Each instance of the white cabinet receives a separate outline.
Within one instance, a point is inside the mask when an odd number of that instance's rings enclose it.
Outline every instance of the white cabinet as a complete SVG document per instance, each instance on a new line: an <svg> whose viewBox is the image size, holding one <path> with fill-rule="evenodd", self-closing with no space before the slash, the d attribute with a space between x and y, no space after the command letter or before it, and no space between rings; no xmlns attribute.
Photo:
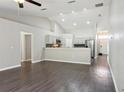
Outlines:
<svg viewBox="0 0 124 93"><path fill-rule="evenodd" d="M56 43L56 39L60 38L59 37L51 35L46 35L46 39L45 40L47 44L51 44Z"/></svg>
<svg viewBox="0 0 124 93"><path fill-rule="evenodd" d="M72 48L73 46L73 35L71 34L62 34L61 39L63 46L64 47L68 48Z"/></svg>

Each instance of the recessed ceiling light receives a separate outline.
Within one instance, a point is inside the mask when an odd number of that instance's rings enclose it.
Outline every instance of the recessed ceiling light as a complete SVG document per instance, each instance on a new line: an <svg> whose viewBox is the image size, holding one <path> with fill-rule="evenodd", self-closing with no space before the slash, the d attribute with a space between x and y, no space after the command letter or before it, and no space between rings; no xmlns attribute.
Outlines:
<svg viewBox="0 0 124 93"><path fill-rule="evenodd" d="M72 14L76 13L74 12L76 11L72 11Z"/></svg>
<svg viewBox="0 0 124 93"><path fill-rule="evenodd" d="M84 8L83 11L87 11L87 8Z"/></svg>
<svg viewBox="0 0 124 93"><path fill-rule="evenodd" d="M65 14L61 13L58 15L62 16Z"/></svg>
<svg viewBox="0 0 124 93"><path fill-rule="evenodd" d="M63 23L65 20L66 19L62 19Z"/></svg>
<svg viewBox="0 0 124 93"><path fill-rule="evenodd" d="M77 26L77 24L75 23L73 23L73 26Z"/></svg>
<svg viewBox="0 0 124 93"><path fill-rule="evenodd" d="M89 24L92 22L88 21L85 23Z"/></svg>
<svg viewBox="0 0 124 93"><path fill-rule="evenodd" d="M26 1L24 0L14 0L15 2L24 3Z"/></svg>

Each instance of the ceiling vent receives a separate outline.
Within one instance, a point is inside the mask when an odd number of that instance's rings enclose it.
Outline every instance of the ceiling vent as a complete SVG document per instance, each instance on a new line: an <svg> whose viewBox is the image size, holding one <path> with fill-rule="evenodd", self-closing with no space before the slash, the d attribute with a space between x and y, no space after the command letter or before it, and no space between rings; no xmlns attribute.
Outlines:
<svg viewBox="0 0 124 93"><path fill-rule="evenodd" d="M105 4L103 3L102 3L95 4L95 7L101 7Z"/></svg>
<svg viewBox="0 0 124 93"><path fill-rule="evenodd" d="M66 2L69 4L71 4L77 2L75 0L71 0L71 1Z"/></svg>
<svg viewBox="0 0 124 93"><path fill-rule="evenodd" d="M98 14L99 17L103 16L101 15L103 14Z"/></svg>

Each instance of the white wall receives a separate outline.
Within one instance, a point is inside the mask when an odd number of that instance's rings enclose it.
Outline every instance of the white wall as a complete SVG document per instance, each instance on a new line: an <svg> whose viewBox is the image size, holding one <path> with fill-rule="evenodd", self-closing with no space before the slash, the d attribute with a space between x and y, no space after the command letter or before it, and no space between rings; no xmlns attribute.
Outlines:
<svg viewBox="0 0 124 93"><path fill-rule="evenodd" d="M33 27L26 25L18 23L4 19L0 18L0 44L1 42L0 47L0 69L13 66L18 65L20 64L21 60L21 55L20 50L21 46L20 43L21 31L26 32L32 33L33 35L33 61L40 60L42 59L42 49L45 45L45 35L49 33L50 33L50 31L45 29L41 29L39 28Z"/></svg>
<svg viewBox="0 0 124 93"><path fill-rule="evenodd" d="M55 31L58 36L64 33L65 33L65 30L61 27L62 26L57 23L55 23Z"/></svg>
<svg viewBox="0 0 124 93"><path fill-rule="evenodd" d="M110 62L111 66L115 79L117 86L119 90L119 91L123 91L121 90L124 89L124 9L123 11L124 7L124 0L112 0L111 13L111 22L110 20L111 25L110 32L113 37L112 38L110 41Z"/></svg>
<svg viewBox="0 0 124 93"><path fill-rule="evenodd" d="M45 47L45 36L49 34L52 35L59 35L63 33L64 31L60 26L55 23L53 27L51 25L52 22L47 19L41 18L41 21L39 18L33 17L32 16L32 20L30 16L29 17L29 18L25 16L21 17L22 18L18 20L16 19L17 18L13 19L13 15L11 20L11 18L3 19L5 18L0 18L0 44L1 42L0 49L0 69L17 65L19 65L21 61L21 39L21 32L23 32L32 33L33 37L33 56L32 60L35 61L44 59L43 58L43 47ZM53 28L54 30L55 31L51 32Z"/></svg>

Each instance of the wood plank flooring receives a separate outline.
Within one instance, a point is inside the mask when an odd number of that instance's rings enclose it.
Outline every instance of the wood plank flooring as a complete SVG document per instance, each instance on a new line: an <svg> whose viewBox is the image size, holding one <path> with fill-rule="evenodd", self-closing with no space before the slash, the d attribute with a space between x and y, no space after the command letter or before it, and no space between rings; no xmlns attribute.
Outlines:
<svg viewBox="0 0 124 93"><path fill-rule="evenodd" d="M34 64L32 64L27 62L23 63L21 68L17 68L0 72L0 91L3 92L34 92L58 92L114 92L115 90L111 75L107 62L106 56L99 56L93 63L91 66L89 65L76 64L57 62L41 62Z"/></svg>

